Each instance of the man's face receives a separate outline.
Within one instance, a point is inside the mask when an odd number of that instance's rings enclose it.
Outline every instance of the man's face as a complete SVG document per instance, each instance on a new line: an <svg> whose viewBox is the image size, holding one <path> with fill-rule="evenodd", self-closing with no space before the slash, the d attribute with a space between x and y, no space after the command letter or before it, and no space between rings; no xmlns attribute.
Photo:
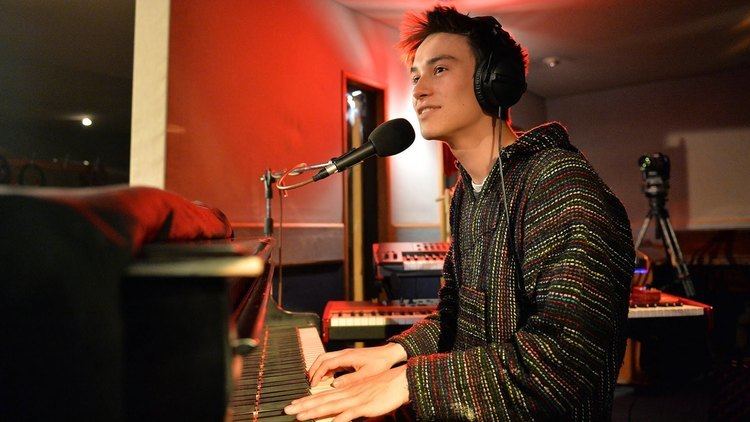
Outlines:
<svg viewBox="0 0 750 422"><path fill-rule="evenodd" d="M446 33L436 33L427 37L416 50L411 70L411 75L413 86L413 105L417 113L422 136L426 139L442 140L451 144L451 140L461 136L473 136L477 129L486 126L485 116L476 99L473 88L473 78L475 66L475 58L466 36Z"/></svg>

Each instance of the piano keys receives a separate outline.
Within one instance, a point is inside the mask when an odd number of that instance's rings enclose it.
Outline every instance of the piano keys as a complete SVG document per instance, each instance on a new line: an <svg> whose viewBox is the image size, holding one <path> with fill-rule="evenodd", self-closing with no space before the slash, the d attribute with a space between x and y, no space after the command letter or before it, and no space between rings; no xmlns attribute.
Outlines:
<svg viewBox="0 0 750 422"><path fill-rule="evenodd" d="M329 301L326 306L323 317L323 341L336 340L350 340L355 341L385 339L403 331L418 321L435 312L437 308L437 301L429 301L425 300L416 305L404 305L398 304L386 306L364 301Z"/></svg>
<svg viewBox="0 0 750 422"><path fill-rule="evenodd" d="M637 321L660 320L668 318L681 318L704 317L706 321L706 329L710 331L713 327L713 307L709 305L693 300L668 294L662 292L658 303L649 305L640 305L630 302L628 318L632 327Z"/></svg>
<svg viewBox="0 0 750 422"><path fill-rule="evenodd" d="M332 389L330 379L320 383L311 389L307 377L307 372L317 357L325 352L316 327L299 327L297 323L289 323L280 318L265 328L262 340L257 348L243 358L242 374L236 385L232 398L230 417L232 421L294 421L296 416L284 414L283 409L294 399ZM281 311L269 309L269 313L276 313Z"/></svg>
<svg viewBox="0 0 750 422"><path fill-rule="evenodd" d="M231 366L234 352L242 350L246 352L259 343L274 269L268 262L274 245L273 238L217 240L178 243L156 243L145 246L139 259L128 268L122 284L122 303L124 338L124 395L126 420L169 420L173 419L222 420L226 413L232 387Z"/></svg>
<svg viewBox="0 0 750 422"><path fill-rule="evenodd" d="M373 261L375 269L375 278L389 300L416 299L437 299L443 266L450 244L445 242L388 242L373 244Z"/></svg>
<svg viewBox="0 0 750 422"><path fill-rule="evenodd" d="M314 314L288 312L278 308L271 296L274 267L269 260L275 242L270 238L245 239L153 244L145 247L141 258L128 269L123 289L126 347L126 415L128 420L226 420L231 413L237 414L236 420L257 420L256 412L277 417L282 395L285 400L295 394L309 394L304 364L294 363L306 354L317 356L323 350L320 338L312 348L299 346L298 331L310 342L311 330L317 332L320 319ZM263 381L263 406L258 410L255 402L250 403L250 394L258 395L258 380ZM239 380L233 377L232 366L240 357L246 366ZM253 379L253 363L264 351L266 358L259 373L257 365Z"/></svg>
<svg viewBox="0 0 750 422"><path fill-rule="evenodd" d="M707 311L705 307L685 304L680 302L677 303L657 304L650 306L632 306L629 308L628 319L647 318L659 318L678 317L701 316L705 315Z"/></svg>
<svg viewBox="0 0 750 422"><path fill-rule="evenodd" d="M373 244L373 253L375 266L376 266L376 278L384 278L391 272L411 272L418 271L437 272L438 277L441 273L443 268L444 260L449 248L450 244L446 242L388 242L386 243L377 243Z"/></svg>

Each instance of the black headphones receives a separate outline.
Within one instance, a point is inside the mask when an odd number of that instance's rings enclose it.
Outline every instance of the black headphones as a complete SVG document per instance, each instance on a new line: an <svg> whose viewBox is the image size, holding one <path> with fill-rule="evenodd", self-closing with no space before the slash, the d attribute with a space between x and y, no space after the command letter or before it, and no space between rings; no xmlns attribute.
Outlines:
<svg viewBox="0 0 750 422"><path fill-rule="evenodd" d="M473 18L477 23L480 48L485 56L481 63L477 64L474 75L474 89L475 95L481 107L485 113L495 116L507 116L506 110L517 103L527 88L523 66L519 66L508 56L500 53L500 49L506 42L500 37L501 25L493 16L481 16Z"/></svg>

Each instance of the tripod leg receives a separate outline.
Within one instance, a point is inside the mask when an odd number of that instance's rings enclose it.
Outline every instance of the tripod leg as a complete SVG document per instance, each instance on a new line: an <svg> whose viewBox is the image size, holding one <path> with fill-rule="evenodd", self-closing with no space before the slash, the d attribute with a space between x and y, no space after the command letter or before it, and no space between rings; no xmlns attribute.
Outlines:
<svg viewBox="0 0 750 422"><path fill-rule="evenodd" d="M634 250L638 250L652 219L652 214L650 211L645 218L638 235L635 243ZM636 263L637 261L637 256L636 258Z"/></svg>
<svg viewBox="0 0 750 422"><path fill-rule="evenodd" d="M684 261L683 256L670 221L668 216L662 216L660 215L658 219L661 228L665 246L666 246L669 257L673 266L677 271L678 277L682 283L686 297L693 297L695 293L694 287L691 279L689 273L687 266Z"/></svg>

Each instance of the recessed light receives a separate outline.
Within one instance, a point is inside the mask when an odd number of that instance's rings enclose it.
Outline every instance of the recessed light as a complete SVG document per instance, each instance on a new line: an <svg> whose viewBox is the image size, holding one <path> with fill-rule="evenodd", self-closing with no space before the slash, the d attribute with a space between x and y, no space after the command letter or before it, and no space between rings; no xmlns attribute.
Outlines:
<svg viewBox="0 0 750 422"><path fill-rule="evenodd" d="M560 59L557 57L553 56L549 56L542 59L543 64L550 68L554 68L560 64Z"/></svg>
<svg viewBox="0 0 750 422"><path fill-rule="evenodd" d="M87 127L92 125L93 123L92 119L88 118L90 117L86 117L82 119L81 122L82 125Z"/></svg>

